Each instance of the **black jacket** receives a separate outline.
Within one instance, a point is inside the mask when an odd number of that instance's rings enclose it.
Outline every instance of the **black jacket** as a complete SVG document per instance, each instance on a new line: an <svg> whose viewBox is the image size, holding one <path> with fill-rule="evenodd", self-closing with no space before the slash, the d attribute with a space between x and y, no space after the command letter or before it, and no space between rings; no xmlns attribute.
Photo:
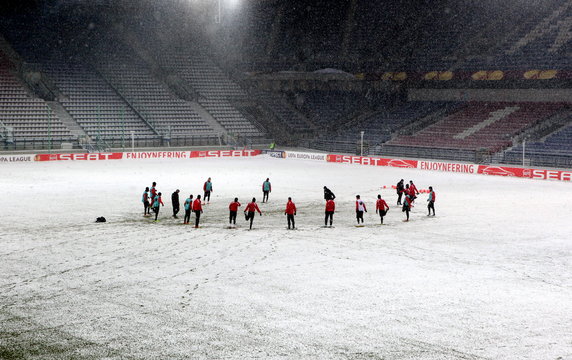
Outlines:
<svg viewBox="0 0 572 360"><path fill-rule="evenodd" d="M331 190L326 187L325 189L324 187L324 199L327 200L333 200L335 199L335 195L334 194Z"/></svg>
<svg viewBox="0 0 572 360"><path fill-rule="evenodd" d="M174 192L171 197L172 203L174 205L179 206L180 202L179 201L179 194L176 192Z"/></svg>
<svg viewBox="0 0 572 360"><path fill-rule="evenodd" d="M403 192L404 190L404 186L403 181L402 183L401 181L397 183L396 188L397 194L399 194Z"/></svg>

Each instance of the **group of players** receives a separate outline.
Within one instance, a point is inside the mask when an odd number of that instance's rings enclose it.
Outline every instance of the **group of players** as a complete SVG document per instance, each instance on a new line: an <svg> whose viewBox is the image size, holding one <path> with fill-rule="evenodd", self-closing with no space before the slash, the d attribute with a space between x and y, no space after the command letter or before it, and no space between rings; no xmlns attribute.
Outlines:
<svg viewBox="0 0 572 360"><path fill-rule="evenodd" d="M210 203L210 197L213 187L210 176L203 186L203 198L198 194L194 200L192 194L185 200L184 205L185 214L183 224L190 224L191 213L195 213L195 228L199 227L200 219L203 209L203 205ZM409 221L409 215L419 192L412 180L407 185L402 178L394 187L397 192L397 205L402 205L402 210L406 215L405 221ZM157 183L153 182L151 188L146 187L142 197L144 208L144 216L151 216L151 209L154 213L156 222L158 218L160 207L164 205L162 198L162 193L157 191ZM336 208L334 193L324 185L325 215L324 227L333 227L333 217ZM296 206L289 196L284 212L287 217L288 229L295 229L295 217L297 213ZM252 198L244 210L245 219L250 222L251 230L256 212L263 215L256 202L256 198ZM363 226L364 220L364 212L367 212L367 208L360 195L356 195L355 209L358 226ZM389 210L389 207L384 199L378 193L376 204L376 212L380 217L381 225L385 216ZM235 227L238 209L241 205L237 197L229 205L229 227ZM428 216L435 216L435 209L434 205L436 197L433 187L429 186L429 195L427 200ZM173 218L177 218L180 209L179 190L177 189L171 196L173 211ZM263 203L268 201L271 185L268 177L262 184L263 198Z"/></svg>
<svg viewBox="0 0 572 360"><path fill-rule="evenodd" d="M404 187L404 181L402 178L395 187L398 196L397 205L402 205L402 211L406 213L406 220L403 221L409 221L409 213L413 207L414 201L419 193L418 189L411 179ZM436 195L433 190L432 186L429 186L429 196L427 200L428 215L426 216L431 216L431 209L433 212L432 216L435 216L435 210L434 206ZM403 203L402 202L402 197L404 198Z"/></svg>

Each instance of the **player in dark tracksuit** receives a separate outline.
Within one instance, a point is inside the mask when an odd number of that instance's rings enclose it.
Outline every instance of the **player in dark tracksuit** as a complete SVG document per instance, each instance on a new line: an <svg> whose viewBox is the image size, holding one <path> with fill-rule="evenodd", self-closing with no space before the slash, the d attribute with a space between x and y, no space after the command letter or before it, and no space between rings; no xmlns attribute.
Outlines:
<svg viewBox="0 0 572 360"><path fill-rule="evenodd" d="M428 200L428 215L426 216L430 216L431 214L431 208L433 211L433 216L435 216L435 210L434 205L436 197L435 193L433 190L432 186L429 186L429 191L430 189Z"/></svg>
<svg viewBox="0 0 572 360"><path fill-rule="evenodd" d="M292 228L293 229L295 228L295 224L294 215L295 217L297 211L296 207L291 198L289 196L285 211L285 215L287 215L288 229Z"/></svg>
<svg viewBox="0 0 572 360"><path fill-rule="evenodd" d="M236 225L236 220L238 208L239 207L241 206L240 201L239 203L238 198L235 198L234 201L229 204L229 213L230 211L229 218L229 224L233 224Z"/></svg>
<svg viewBox="0 0 572 360"><path fill-rule="evenodd" d="M402 197L404 190L404 180L402 179L397 183L396 187L396 191L398 196L397 205L401 205L402 204L401 199L402 201Z"/></svg>
<svg viewBox="0 0 572 360"><path fill-rule="evenodd" d="M173 192L171 197L173 210L173 218L177 218L177 215L180 209L180 205L179 194L180 190L178 189L174 192Z"/></svg>
<svg viewBox="0 0 572 360"><path fill-rule="evenodd" d="M251 203L248 204L245 209L244 212L246 216L245 217L247 221L250 220L250 229L252 229L253 221L255 214L256 210L261 216L262 214L256 203L256 199L254 198L253 198Z"/></svg>

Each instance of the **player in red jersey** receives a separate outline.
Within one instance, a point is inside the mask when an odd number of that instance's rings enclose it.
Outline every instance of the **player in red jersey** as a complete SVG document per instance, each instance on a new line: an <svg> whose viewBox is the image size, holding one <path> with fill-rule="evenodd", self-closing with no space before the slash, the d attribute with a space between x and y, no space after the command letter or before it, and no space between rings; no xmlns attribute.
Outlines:
<svg viewBox="0 0 572 360"><path fill-rule="evenodd" d="M261 216L262 214L256 202L256 200L254 197L251 202L247 205L244 211L246 220L250 220L250 229L252 229L253 221L256 210Z"/></svg>
<svg viewBox="0 0 572 360"><path fill-rule="evenodd" d="M389 207L385 201L385 200L380 197L382 196L378 194L377 199L378 197L378 199L376 203L376 213L378 213L380 215L381 219L381 224L383 224L383 219L389 209Z"/></svg>
<svg viewBox="0 0 572 360"><path fill-rule="evenodd" d="M155 200L154 199L157 194L156 186L156 182L154 182L153 181L152 186L150 189L150 196L151 200Z"/></svg>
<svg viewBox="0 0 572 360"><path fill-rule="evenodd" d="M238 198L235 198L234 201L229 204L229 209L230 213L229 218L229 224L233 224L236 225L236 220L238 208L239 207L241 206L240 201L239 203Z"/></svg>
<svg viewBox="0 0 572 360"><path fill-rule="evenodd" d="M330 228L332 225L333 221L333 217L335 210L335 204L334 200L330 199L326 201L325 212L325 226L329 225L328 224L328 220L329 218Z"/></svg>
<svg viewBox="0 0 572 360"><path fill-rule="evenodd" d="M417 188L413 182L414 181L410 180L409 188L410 192L411 197L412 195L412 200L415 200L419 194L419 192Z"/></svg>
<svg viewBox="0 0 572 360"><path fill-rule="evenodd" d="M201 195L197 195L197 197L194 201L192 207L192 209L195 214L195 228L197 228L199 227L199 223L200 217L203 212L201 199Z"/></svg>
<svg viewBox="0 0 572 360"><path fill-rule="evenodd" d="M295 205L292 201L291 197L289 197L287 202L285 211L285 215L287 215L288 228L289 230L291 225L293 230L295 227L295 222L294 217L296 214L297 210Z"/></svg>

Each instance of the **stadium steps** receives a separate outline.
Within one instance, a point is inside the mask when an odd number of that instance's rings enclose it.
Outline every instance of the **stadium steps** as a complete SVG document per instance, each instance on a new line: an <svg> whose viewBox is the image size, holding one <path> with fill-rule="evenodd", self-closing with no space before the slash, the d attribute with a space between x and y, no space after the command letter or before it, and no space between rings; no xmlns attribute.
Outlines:
<svg viewBox="0 0 572 360"><path fill-rule="evenodd" d="M204 121L211 126L215 133L222 135L227 135L228 133L224 127L206 110L203 106L196 102L189 102L190 106L195 112L199 114Z"/></svg>
<svg viewBox="0 0 572 360"><path fill-rule="evenodd" d="M291 131L278 119L274 113L265 107L253 101L247 101L243 100L239 102L235 102L235 106L243 113L259 122L266 132L270 134L274 137L275 141L283 145L296 143Z"/></svg>
<svg viewBox="0 0 572 360"><path fill-rule="evenodd" d="M79 138L82 137L89 141L91 140L87 133L83 129L71 116L66 110L59 102L55 101L47 101L48 106L50 107L52 111L60 120L70 131L71 133Z"/></svg>
<svg viewBox="0 0 572 360"><path fill-rule="evenodd" d="M282 95L276 93L255 88L249 88L250 97L257 99L258 102L267 112L272 113L274 118L283 123L284 126L288 128L291 133L294 133L303 137L306 135L309 137L313 136L315 130L317 130L313 124L302 113L295 109L293 107L289 102L284 99Z"/></svg>
<svg viewBox="0 0 572 360"><path fill-rule="evenodd" d="M507 107L491 112L489 117L483 121L471 127L466 129L458 134L453 136L454 139L464 139L474 134L488 126L506 117L520 109L517 105L512 107Z"/></svg>
<svg viewBox="0 0 572 360"><path fill-rule="evenodd" d="M569 126L572 120L572 110L565 109L559 112L551 117L532 127L512 139L514 144L521 143L523 140L539 142L544 142L549 137L566 127Z"/></svg>
<svg viewBox="0 0 572 360"><path fill-rule="evenodd" d="M132 102L130 102L114 84L96 67L92 68L106 84L128 105L130 109L134 111L139 117L155 134L159 136L161 135L157 128L141 113L137 109Z"/></svg>
<svg viewBox="0 0 572 360"><path fill-rule="evenodd" d="M360 128L367 127L367 120L377 112L369 109L364 112L356 115L348 119L348 121L344 123L337 127L337 129L342 130L354 130Z"/></svg>
<svg viewBox="0 0 572 360"><path fill-rule="evenodd" d="M395 135L411 135L425 128L438 122L451 113L451 112L457 106L451 105L437 110L423 117L418 120L411 123L399 129Z"/></svg>
<svg viewBox="0 0 572 360"><path fill-rule="evenodd" d="M213 130L217 133L227 135L232 134L242 137L256 138L263 137L264 133L239 111L234 106L229 100L234 99L242 99L246 97L246 93L220 69L212 59L207 55L208 49L193 42L184 45L174 45L162 50L154 49L157 53L157 59L149 54L147 49L135 49L140 54L145 54L144 59L148 62L153 62L153 66L159 68L166 85L180 97L198 103L200 107L200 114L213 126ZM132 41L131 45L135 44L137 47L137 41Z"/></svg>
<svg viewBox="0 0 572 360"><path fill-rule="evenodd" d="M523 37L514 43L506 52L507 55L511 55L515 54L518 50L541 37L547 32L544 30L548 28L552 30L556 28L554 24L552 24L555 20L561 17L572 5L572 1L565 1L560 7L555 10L548 16L539 23L537 24L535 28Z"/></svg>
<svg viewBox="0 0 572 360"><path fill-rule="evenodd" d="M14 64L19 67L23 62L22 58L20 56L12 47L2 34L0 34L0 52L3 53L6 58Z"/></svg>
<svg viewBox="0 0 572 360"><path fill-rule="evenodd" d="M556 115L548 120L550 122L550 126L546 127L541 131L537 132L537 138L539 135L538 141L544 142L547 138L559 132L563 129L572 124L572 110L566 110Z"/></svg>
<svg viewBox="0 0 572 360"><path fill-rule="evenodd" d="M133 50L134 54L138 56L148 67L155 79L163 83L166 89L175 97L188 101L196 101L200 96L198 92L188 84L178 75L166 70L150 52L148 47L141 43L138 36L132 30L122 33L123 38L123 42Z"/></svg>
<svg viewBox="0 0 572 360"><path fill-rule="evenodd" d="M256 104L247 100L242 99L238 100L230 101L234 108L235 108L254 126L263 134L267 135L268 132L265 126L261 124L260 118L260 114L256 110ZM254 108L250 107L254 105Z"/></svg>

